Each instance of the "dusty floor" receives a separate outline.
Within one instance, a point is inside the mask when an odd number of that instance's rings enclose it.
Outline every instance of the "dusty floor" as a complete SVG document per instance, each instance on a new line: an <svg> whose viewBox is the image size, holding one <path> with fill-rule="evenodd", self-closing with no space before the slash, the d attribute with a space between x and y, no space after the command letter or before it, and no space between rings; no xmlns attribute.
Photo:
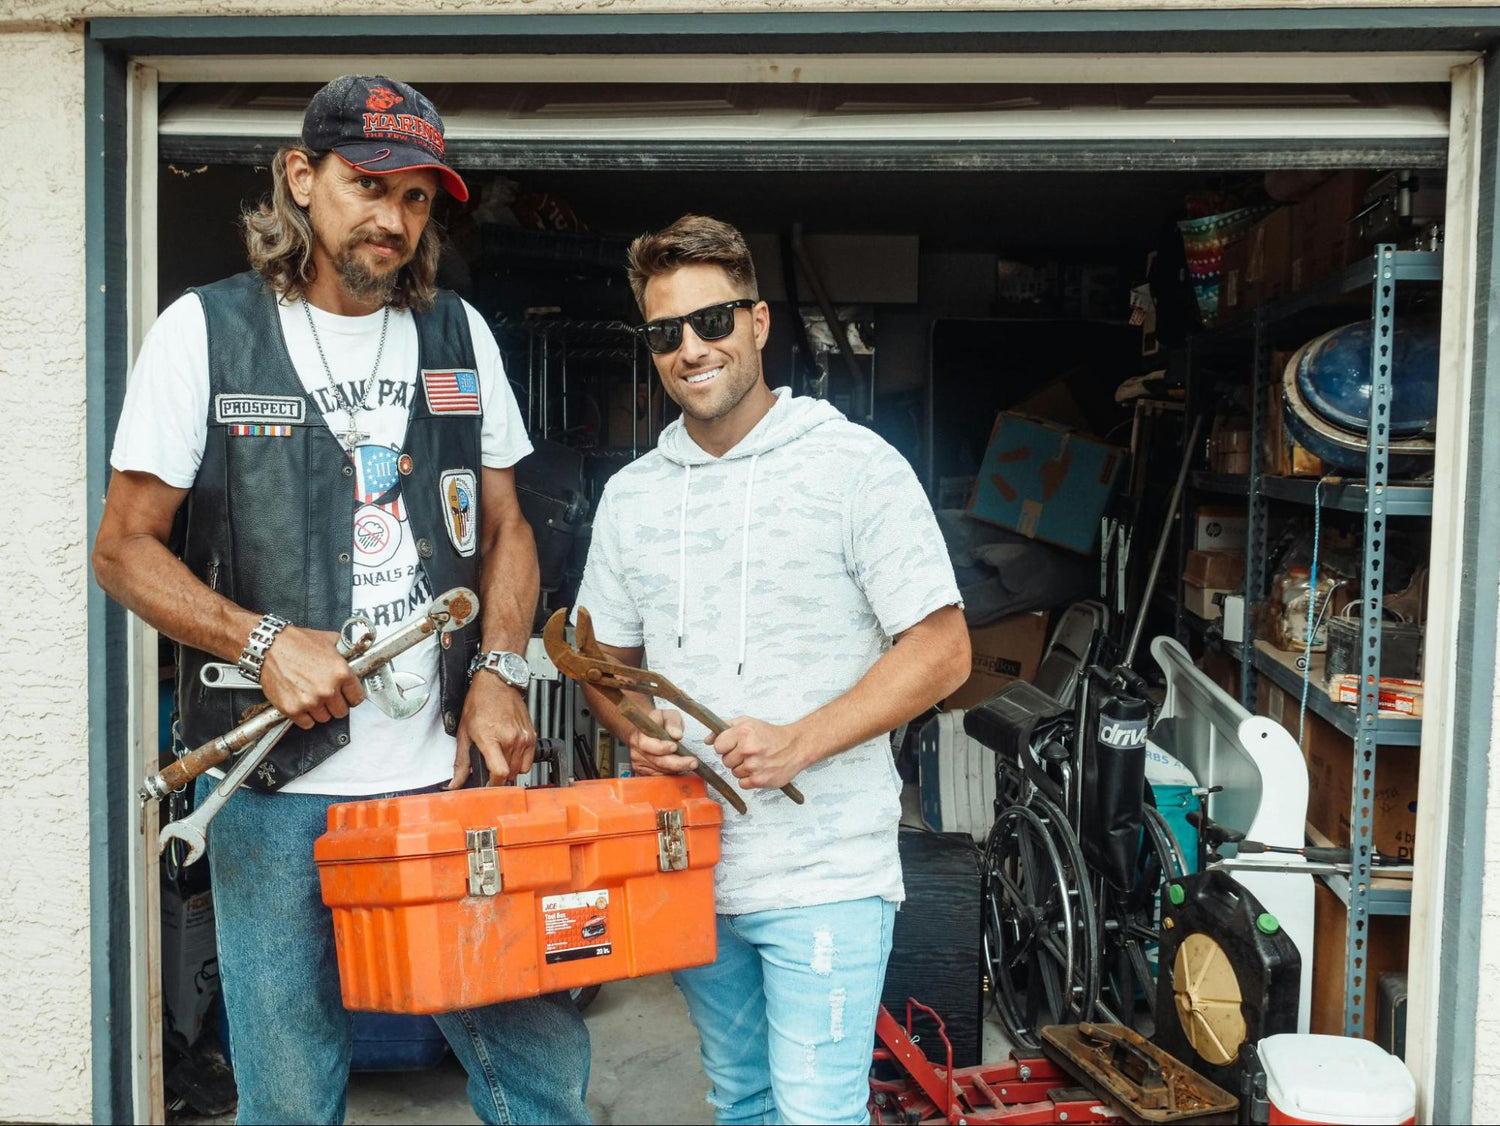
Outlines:
<svg viewBox="0 0 1500 1126"><path fill-rule="evenodd" d="M681 997L666 975L607 984L585 1015L592 1039L592 1063L588 1103L596 1124L678 1124L711 1123L713 1114L705 1099L706 1085L698 1061L698 1041ZM403 1123L425 1126L476 1121L464 1092L465 1074L451 1054L434 1067L418 1072L353 1075L350 1080L347 1122L354 1125ZM1001 1059L1009 1053L1002 1032L990 1021L986 1026L985 1059ZM220 1118L183 1120L217 1125L233 1123L233 1115Z"/></svg>

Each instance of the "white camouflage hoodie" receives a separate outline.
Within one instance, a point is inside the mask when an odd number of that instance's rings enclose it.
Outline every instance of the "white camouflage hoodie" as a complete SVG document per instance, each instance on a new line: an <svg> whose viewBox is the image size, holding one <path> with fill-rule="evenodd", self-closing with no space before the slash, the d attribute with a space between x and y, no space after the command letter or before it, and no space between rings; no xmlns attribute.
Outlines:
<svg viewBox="0 0 1500 1126"><path fill-rule="evenodd" d="M851 689L900 633L941 607L960 603L956 583L931 506L906 460L874 432L850 422L831 405L778 388L776 405L738 445L720 458L705 453L677 420L664 430L658 448L616 473L601 497L578 603L590 610L600 642L645 649L645 665L665 675L726 720L744 713L779 725L794 722ZM717 910L727 915L875 897L898 902L904 897L896 841L900 785L884 735L815 764L796 778L807 804L798 806L777 790L745 791L748 815L725 808L722 858L716 872ZM686 744L735 783L706 742L704 727L684 716Z"/></svg>

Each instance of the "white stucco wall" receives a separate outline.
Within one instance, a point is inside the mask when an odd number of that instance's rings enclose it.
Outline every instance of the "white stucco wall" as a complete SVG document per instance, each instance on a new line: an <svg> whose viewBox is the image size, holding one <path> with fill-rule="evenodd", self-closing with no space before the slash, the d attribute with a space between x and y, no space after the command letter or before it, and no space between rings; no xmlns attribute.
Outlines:
<svg viewBox="0 0 1500 1126"><path fill-rule="evenodd" d="M91 1048L86 703L82 693L86 632L85 367L83 20L106 16L325 14L349 8L337 0L0 0L0 100L11 111L11 149L26 159L0 163L0 374L12 410L7 453L14 483L0 537L8 582L0 590L0 678L5 700L0 788L0 1122L79 1122L91 1118ZM361 14L642 12L993 9L1063 9L1372 6L1359 0L994 0L386 0L360 6ZM1480 1011L1500 1015L1500 769L1491 780L1484 925ZM1481 1050L1475 1101L1476 1121L1500 1121L1500 1061ZM1476 1029L1480 1044L1500 1042L1500 1016ZM1391 0L1390 6L1444 3L1440 0ZM1445 0L1451 6L1484 6L1488 0Z"/></svg>
<svg viewBox="0 0 1500 1126"><path fill-rule="evenodd" d="M0 679L5 699L0 737L0 944L0 1120L87 1121L91 1113L86 702L82 691L85 647L85 412L83 44L80 34L28 31L0 36L0 102L12 107L12 151L25 159L0 161L0 370L6 401L12 478L0 540L6 579L0 599Z"/></svg>

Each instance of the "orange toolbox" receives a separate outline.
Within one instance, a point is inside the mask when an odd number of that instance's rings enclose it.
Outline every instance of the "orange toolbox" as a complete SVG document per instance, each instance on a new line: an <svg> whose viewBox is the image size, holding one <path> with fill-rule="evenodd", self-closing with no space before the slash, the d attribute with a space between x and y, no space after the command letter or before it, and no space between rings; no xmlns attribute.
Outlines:
<svg viewBox="0 0 1500 1126"><path fill-rule="evenodd" d="M445 1012L708 963L716 957L713 870L720 854L721 808L696 776L588 780L565 788L492 787L335 804L328 810L328 831L314 843L324 903L332 909L343 1000L347 1009L403 1013Z"/></svg>

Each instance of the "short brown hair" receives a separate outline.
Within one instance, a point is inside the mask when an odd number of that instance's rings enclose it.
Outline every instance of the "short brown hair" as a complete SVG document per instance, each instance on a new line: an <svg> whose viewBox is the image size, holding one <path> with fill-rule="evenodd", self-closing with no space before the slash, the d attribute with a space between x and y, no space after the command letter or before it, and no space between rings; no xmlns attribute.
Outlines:
<svg viewBox="0 0 1500 1126"><path fill-rule="evenodd" d="M689 264L712 264L723 268L733 283L749 297L759 298L754 266L747 243L739 230L727 222L702 215L686 214L663 230L640 235L630 245L628 252L628 278L637 303L644 314L644 293L648 280Z"/></svg>
<svg viewBox="0 0 1500 1126"><path fill-rule="evenodd" d="M281 299L303 298L315 272L312 259L314 236L308 212L292 198L286 168L288 154L300 150L316 168L330 155L313 151L299 144L287 144L278 149L271 166L273 188L270 197L242 210L241 220L250 266L263 276ZM431 308L437 288L435 280L442 242L434 221L427 222L411 260L401 268L389 301L394 308L424 312Z"/></svg>

